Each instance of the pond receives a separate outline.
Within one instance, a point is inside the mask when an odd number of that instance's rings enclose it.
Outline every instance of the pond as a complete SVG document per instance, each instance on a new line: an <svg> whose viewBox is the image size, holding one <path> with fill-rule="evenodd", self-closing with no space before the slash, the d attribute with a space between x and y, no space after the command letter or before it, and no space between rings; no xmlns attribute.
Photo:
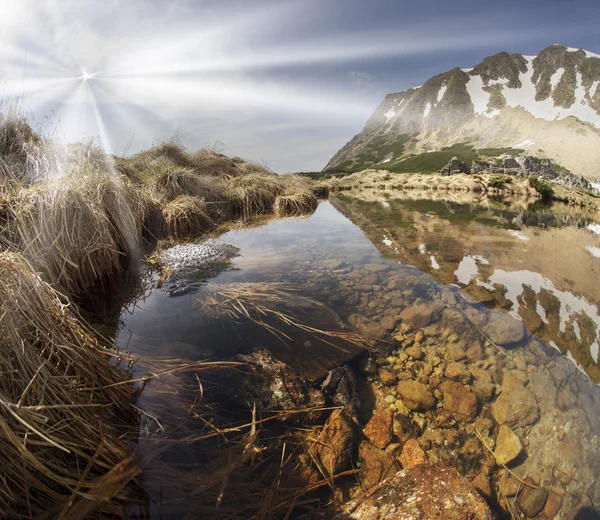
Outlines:
<svg viewBox="0 0 600 520"><path fill-rule="evenodd" d="M356 421L362 428L382 407L393 411L394 432L387 444L401 450L402 438L395 427L397 417L408 417L431 462L452 466L471 481L486 480L502 494L489 499L496 511L506 511L509 497L521 496L509 472L494 462L498 425L507 425L518 437L523 450L510 460L513 472L545 489L567 518L600 505L600 465L593 456L600 441L599 345L600 341L600 225L593 215L563 206L530 205L518 201L434 200L411 195L411 199L333 197L308 218L271 220L261 225L230 230L216 240L240 249L221 272L195 277L195 290L174 297L163 289L158 272L148 271L141 296L122 309L116 345L142 358L199 360L226 361L264 347L317 390L337 367L349 366L358 380L356 393L366 384L369 396L356 409ZM261 290L279 291L272 307L265 304L264 320L243 311L219 313L208 312L213 297L232 287L245 291L246 302L261 298ZM152 517L178 517L182 501L169 496L168 485L174 474L145 471L142 480L152 501ZM149 382L137 404L168 433L171 416L156 404L163 384L160 378ZM347 467L365 467L364 443L376 442L362 434ZM368 484L363 473L345 485L346 491ZM166 462L197 457L186 451L165 457ZM284 320L273 309L279 302L286 310ZM168 384L190 385L190 378L180 378ZM472 447L483 438L490 450ZM292 313L303 326L289 325ZM420 396L406 385L419 384ZM189 508L194 499L188 495L184 502ZM339 404L326 395L326 405ZM206 379L217 388L219 380ZM329 337L315 331L331 331Z"/></svg>

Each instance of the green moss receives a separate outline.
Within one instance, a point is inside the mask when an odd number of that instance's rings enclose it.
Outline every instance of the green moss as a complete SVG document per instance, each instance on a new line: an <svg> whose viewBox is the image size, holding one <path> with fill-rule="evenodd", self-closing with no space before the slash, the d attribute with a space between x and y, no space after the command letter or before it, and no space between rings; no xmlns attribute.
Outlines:
<svg viewBox="0 0 600 520"><path fill-rule="evenodd" d="M458 143L452 146L443 148L442 150L435 152L431 152L410 156L394 162L379 166L379 168L389 170L398 173L438 173L455 155L469 166L478 155L471 145L464 143Z"/></svg>
<svg viewBox="0 0 600 520"><path fill-rule="evenodd" d="M529 177L528 181L530 186L534 188L541 197L542 199L547 200L551 199L553 195L554 191L550 183L542 179L535 177Z"/></svg>
<svg viewBox="0 0 600 520"><path fill-rule="evenodd" d="M517 149L509 147L503 148L482 148L477 150L478 154L482 156L492 157L506 154L511 155L519 155L525 151L522 149Z"/></svg>
<svg viewBox="0 0 600 520"><path fill-rule="evenodd" d="M488 186L495 188L501 188L508 184L512 183L512 178L508 175L493 175L488 182Z"/></svg>

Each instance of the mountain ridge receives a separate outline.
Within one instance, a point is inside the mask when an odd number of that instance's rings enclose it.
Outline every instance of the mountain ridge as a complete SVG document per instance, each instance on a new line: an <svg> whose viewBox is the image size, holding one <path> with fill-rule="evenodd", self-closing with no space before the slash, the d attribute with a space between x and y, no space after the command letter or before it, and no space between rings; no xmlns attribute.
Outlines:
<svg viewBox="0 0 600 520"><path fill-rule="evenodd" d="M480 63L469 69L454 68L434 76L418 87L388 94L367 121L363 129L335 154L325 168L353 171L369 167L388 167L393 170L409 157L438 150L461 143L480 148L509 148L522 149L531 154L546 157L575 172L594 177L600 174L600 55L588 51L554 44L534 56L503 52L487 57Z"/></svg>

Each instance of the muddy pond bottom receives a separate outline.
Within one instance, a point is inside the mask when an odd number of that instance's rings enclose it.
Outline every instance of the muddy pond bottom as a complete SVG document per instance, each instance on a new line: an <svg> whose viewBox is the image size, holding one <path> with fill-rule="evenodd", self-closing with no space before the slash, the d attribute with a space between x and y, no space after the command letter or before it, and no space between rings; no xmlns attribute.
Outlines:
<svg viewBox="0 0 600 520"><path fill-rule="evenodd" d="M339 478L314 500L322 507L345 502L401 468L412 465L405 452L415 443L430 464L453 467L479 490L497 515L509 517L515 511L543 518L592 518L600 504L600 459L596 456L600 442L599 338L600 266L600 225L589 215L559 206L543 207L493 201L368 200L358 197L337 197L321 204L309 218L273 220L262 226L227 232L215 241L239 249L218 271L192 273L193 290L169 294L160 284L158 274L150 273L143 295L121 313L117 345L137 356L154 360L153 370L160 370L159 359L242 361L268 375L269 384L259 390L239 379L209 375L175 377L167 382L155 379L142 391L138 404L169 436L169 425L188 418L164 412L160 404L162 384L185 396L190 385L227 403L227 415L250 413L250 401L268 403L259 413L263 419L303 395L301 404L314 412L277 422L276 433L291 436L284 443L257 451L257 459L297 454L294 464L317 491L319 482L356 468L362 471ZM175 473L146 470L141 480L151 500L150 516L175 518L207 506L192 492L182 500L168 494ZM206 470L207 454L187 450L170 452L162 461L182 479L181 487L198 485L193 463ZM351 447L341 454L322 448L339 418L331 409L342 410L350 423L344 438L332 437L330 442ZM222 517L235 517L236 505L227 506L227 476L217 472L217 489L224 488ZM311 508L289 509L293 518ZM294 390L273 384L284 379ZM205 511L207 519L219 514ZM192 465L182 470L182 460Z"/></svg>

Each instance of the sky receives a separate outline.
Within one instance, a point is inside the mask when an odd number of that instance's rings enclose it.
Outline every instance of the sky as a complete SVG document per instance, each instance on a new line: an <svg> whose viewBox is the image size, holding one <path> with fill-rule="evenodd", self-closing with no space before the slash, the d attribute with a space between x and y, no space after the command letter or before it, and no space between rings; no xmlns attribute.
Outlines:
<svg viewBox="0 0 600 520"><path fill-rule="evenodd" d="M0 0L0 101L4 108L16 102L39 132L64 142L94 139L109 152L120 156L135 153L158 141L177 137L190 151L209 145L228 155L259 162L279 173L321 170L338 149L360 131L385 94L420 85L434 75L456 67L471 67L495 52L506 51L532 55L555 42L600 53L599 0L490 1L482 0L245 0Z"/></svg>

